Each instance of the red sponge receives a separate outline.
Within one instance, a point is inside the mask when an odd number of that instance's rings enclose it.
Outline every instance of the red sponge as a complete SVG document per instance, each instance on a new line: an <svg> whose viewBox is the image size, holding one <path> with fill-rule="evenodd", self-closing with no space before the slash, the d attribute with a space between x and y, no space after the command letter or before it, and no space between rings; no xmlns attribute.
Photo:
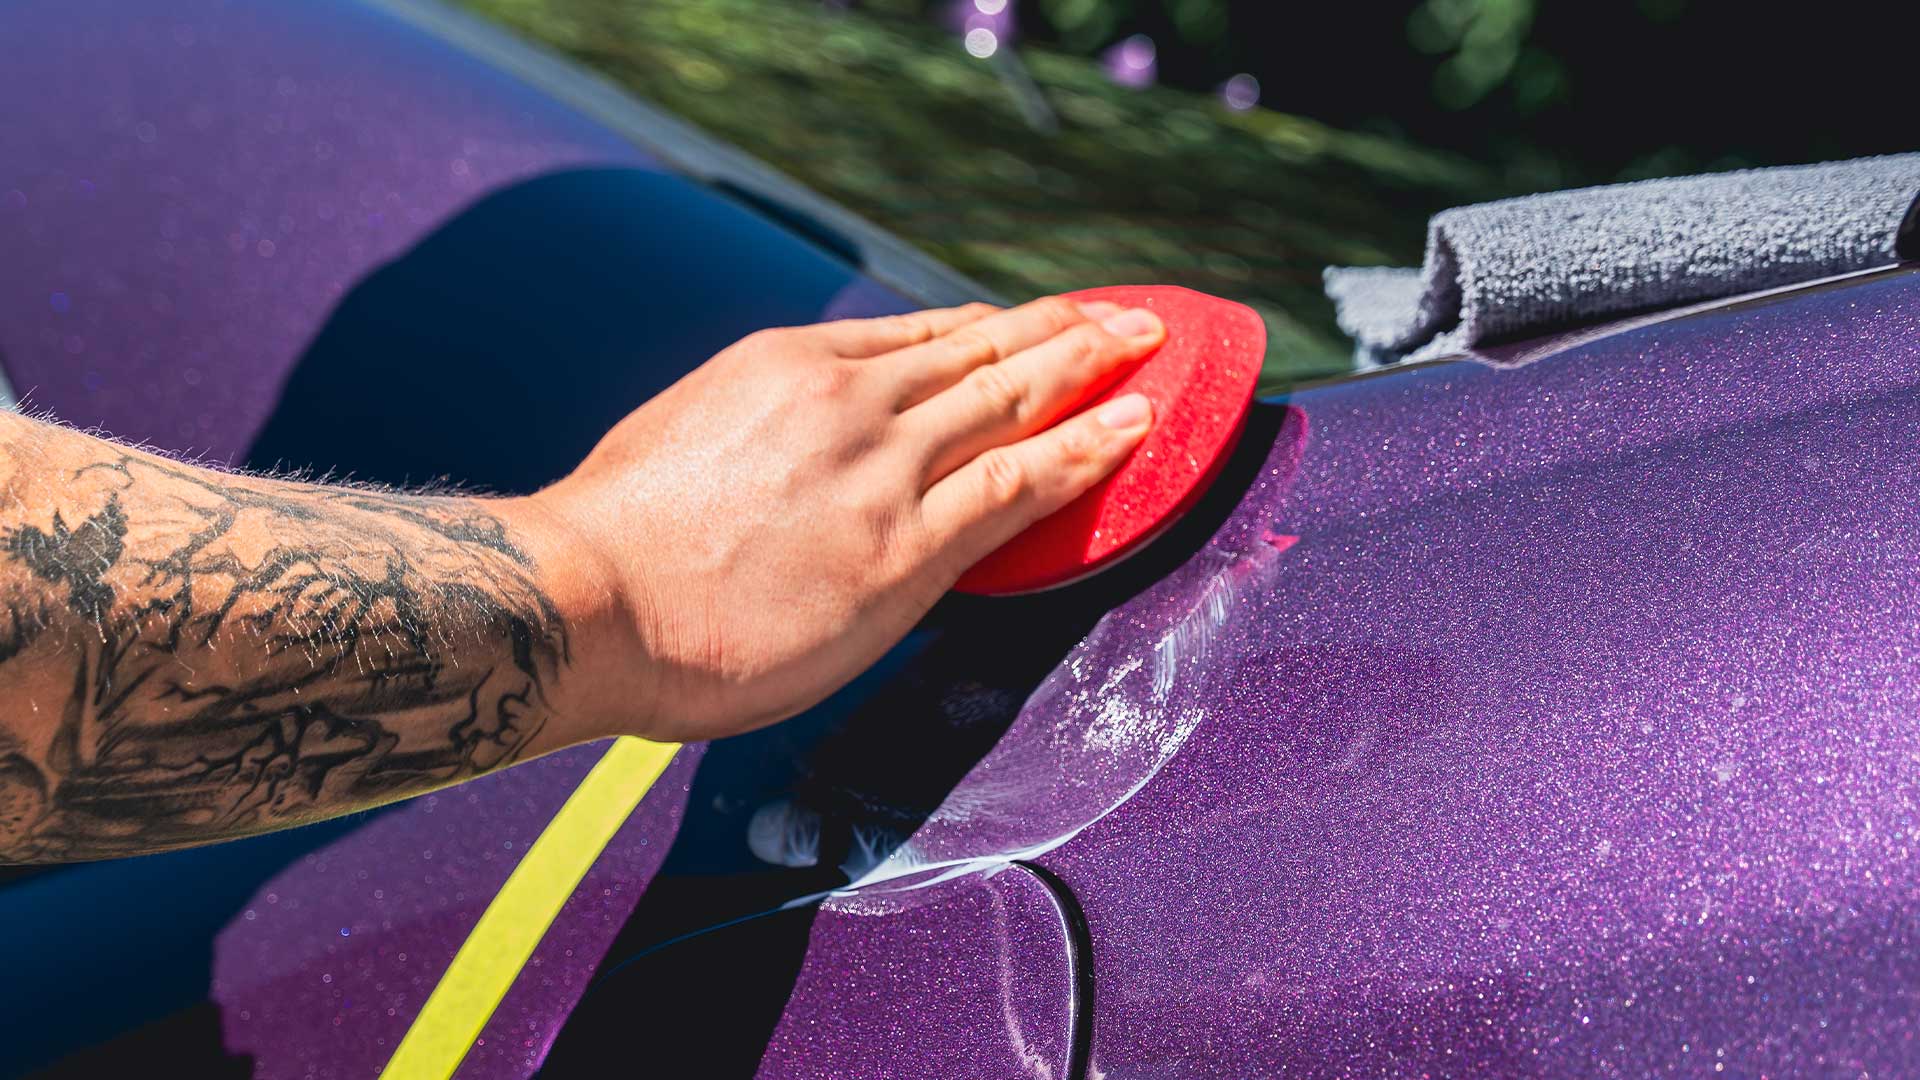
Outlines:
<svg viewBox="0 0 1920 1080"><path fill-rule="evenodd" d="M956 588L967 593L1002 596L1059 586L1095 572L1144 545L1194 504L1229 456L1244 424L1264 359L1266 336L1263 320L1251 308L1202 293L1172 286L1115 286L1071 294L1075 300L1108 302L1153 310L1168 329L1165 343L1126 375L1071 411L1078 412L1125 393L1143 392L1154 406L1154 425L1139 447L1111 476L1060 511L1039 522L982 560L961 577Z"/></svg>

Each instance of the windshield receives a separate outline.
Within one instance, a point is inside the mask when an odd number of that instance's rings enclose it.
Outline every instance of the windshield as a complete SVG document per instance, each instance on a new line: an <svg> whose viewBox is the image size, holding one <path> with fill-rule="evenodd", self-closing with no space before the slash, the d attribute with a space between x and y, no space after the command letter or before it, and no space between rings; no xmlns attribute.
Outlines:
<svg viewBox="0 0 1920 1080"><path fill-rule="evenodd" d="M1335 328L1319 275L1326 265L1418 262L1426 215L1442 207L1499 194L1493 176L1465 160L1378 135L1348 132L1221 94L1126 84L1098 61L1027 44L1014 54L913 12L749 0L465 0L468 7L569 55L868 218L1009 300L1109 283L1154 282L1183 285L1248 303L1265 316L1271 338L1263 390L1351 367L1351 348Z"/></svg>

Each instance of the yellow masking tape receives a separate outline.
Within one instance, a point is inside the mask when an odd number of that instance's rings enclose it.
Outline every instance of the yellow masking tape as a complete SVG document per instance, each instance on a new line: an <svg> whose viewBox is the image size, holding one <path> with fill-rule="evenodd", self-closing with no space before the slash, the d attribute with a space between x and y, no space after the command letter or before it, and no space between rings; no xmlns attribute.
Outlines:
<svg viewBox="0 0 1920 1080"><path fill-rule="evenodd" d="M447 1080L454 1072L574 889L668 764L678 747L622 736L601 758L535 841L484 912L422 1008L381 1074L381 1080Z"/></svg>

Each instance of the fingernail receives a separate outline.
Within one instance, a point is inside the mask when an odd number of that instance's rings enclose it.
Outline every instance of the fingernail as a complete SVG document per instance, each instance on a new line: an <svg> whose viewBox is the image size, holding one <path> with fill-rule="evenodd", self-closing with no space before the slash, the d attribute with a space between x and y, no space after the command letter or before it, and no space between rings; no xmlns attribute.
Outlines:
<svg viewBox="0 0 1920 1080"><path fill-rule="evenodd" d="M1126 430L1141 426L1150 421L1152 413L1150 402L1143 394L1131 393L1114 399L1099 408L1095 416L1098 422L1109 429Z"/></svg>
<svg viewBox="0 0 1920 1080"><path fill-rule="evenodd" d="M1117 313L1122 310L1118 304L1106 301L1094 301L1078 304L1079 309L1084 316L1091 320L1102 320Z"/></svg>
<svg viewBox="0 0 1920 1080"><path fill-rule="evenodd" d="M1135 308L1126 310L1102 320L1102 327L1109 333L1122 338L1146 337L1158 334L1161 329L1161 320L1149 310Z"/></svg>

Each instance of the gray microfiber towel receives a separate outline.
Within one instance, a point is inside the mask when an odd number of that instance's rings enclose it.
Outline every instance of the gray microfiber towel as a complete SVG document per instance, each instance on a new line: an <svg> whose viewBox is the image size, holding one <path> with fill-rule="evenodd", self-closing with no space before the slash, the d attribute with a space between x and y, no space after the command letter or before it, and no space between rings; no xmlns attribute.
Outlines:
<svg viewBox="0 0 1920 1080"><path fill-rule="evenodd" d="M1814 165L1653 180L1536 195L1446 210L1430 219L1424 268L1328 268L1323 278L1340 326L1357 341L1360 367L1463 353L1478 345L1544 332L1603 317L1781 286L1896 262L1896 234L1920 190L1920 152Z"/></svg>

